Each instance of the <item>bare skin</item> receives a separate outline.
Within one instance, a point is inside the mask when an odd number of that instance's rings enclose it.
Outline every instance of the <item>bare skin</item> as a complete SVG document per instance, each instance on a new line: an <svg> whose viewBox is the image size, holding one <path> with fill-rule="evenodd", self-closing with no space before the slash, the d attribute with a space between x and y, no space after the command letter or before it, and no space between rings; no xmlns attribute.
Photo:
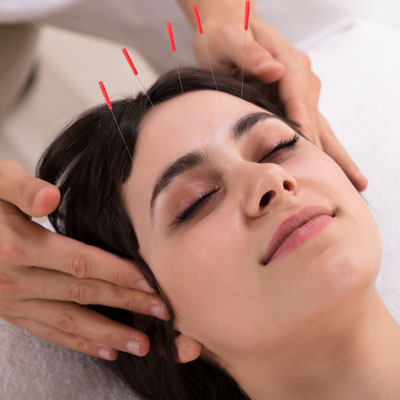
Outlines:
<svg viewBox="0 0 400 400"><path fill-rule="evenodd" d="M120 350L143 356L149 351L150 343L145 333L116 323L81 306L90 303L108 305L165 318L166 309L160 297L151 292L146 294L146 283L135 264L106 252L50 232L32 222L29 217L49 215L58 205L61 195L56 187L31 176L16 162L2 160L0 167L0 317L58 345L91 355L108 359L115 360ZM274 29L259 19L252 3L246 54L246 74L251 74L265 82L272 82L279 79L280 94L289 117L299 121L312 142L324 150L340 165L358 190L365 190L367 183L318 110L320 81L311 70L309 57L284 40ZM238 0L199 0L197 3L216 70L230 72L234 66L240 70L242 66L243 2ZM199 34L194 32L194 49L200 63L208 68ZM178 0L192 26L196 30L192 10L192 0ZM139 346L138 350L127 345L134 340ZM152 310L152 306L161 306L160 311Z"/></svg>
<svg viewBox="0 0 400 400"><path fill-rule="evenodd" d="M257 2L251 2L249 22L249 29L246 34L245 73L267 83L278 81L279 94L288 117L300 123L303 131L313 143L332 157L342 168L359 191L365 190L367 186L367 180L338 140L326 120L318 109L319 94L321 83L317 75L312 71L310 57L304 52L299 50L286 40L271 26L261 20L256 11ZM199 34L192 8L193 0L177 0L185 13L194 33L193 46L196 57L200 65L208 70L209 68L203 41L207 41L213 68L217 71L230 74L234 71L241 71L243 67L244 10L245 6L245 0L198 0L196 3L203 28L204 35Z"/></svg>
<svg viewBox="0 0 400 400"><path fill-rule="evenodd" d="M20 165L12 161L0 161L0 317L53 343L94 356L109 359L116 359L119 350L143 356L149 351L150 344L147 336L142 332L113 321L82 306L86 304L101 304L131 310L165 319L166 308L160 296L154 293L135 264L102 250L49 231L30 220L29 216L40 216L47 215L55 209L60 199L59 189L39 179L31 177ZM152 306L161 306L161 314L151 310ZM128 348L128 344L139 343L138 349Z"/></svg>
<svg viewBox="0 0 400 400"><path fill-rule="evenodd" d="M140 250L172 304L175 314L176 344L180 362L185 363L201 357L212 358L229 372L252 399L308 400L312 399L345 400L400 399L400 329L377 293L375 283L382 260L380 234L369 207L335 161L308 140L300 138L295 147L275 154L266 159L262 156L281 140L289 139L293 134L292 128L273 117L259 122L240 140L232 139L232 128L239 119L263 109L227 94L220 92L222 107L214 91L197 91L166 101L147 113L142 122L135 151L135 166L124 188L123 195L138 237ZM264 266L260 262L267 244L282 220L306 204L323 205L336 214L329 225L291 252ZM157 199L151 216L149 204L154 183L166 167L182 156L194 151L207 153L207 161L177 176ZM212 193L184 223L172 224L177 216L204 193ZM185 109L185 101L191 106L190 120L173 118ZM268 202L264 201L266 193L274 193Z"/></svg>

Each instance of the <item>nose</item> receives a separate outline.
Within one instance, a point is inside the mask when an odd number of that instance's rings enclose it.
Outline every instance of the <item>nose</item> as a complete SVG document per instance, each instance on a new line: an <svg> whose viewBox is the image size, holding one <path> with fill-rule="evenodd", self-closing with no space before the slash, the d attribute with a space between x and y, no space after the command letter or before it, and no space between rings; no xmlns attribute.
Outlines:
<svg viewBox="0 0 400 400"><path fill-rule="evenodd" d="M280 203L284 204L286 202L297 193L298 187L297 180L278 164L259 164L253 165L247 176L243 176L245 184L243 203L244 213L250 217L257 217L268 212L271 208L272 204Z"/></svg>

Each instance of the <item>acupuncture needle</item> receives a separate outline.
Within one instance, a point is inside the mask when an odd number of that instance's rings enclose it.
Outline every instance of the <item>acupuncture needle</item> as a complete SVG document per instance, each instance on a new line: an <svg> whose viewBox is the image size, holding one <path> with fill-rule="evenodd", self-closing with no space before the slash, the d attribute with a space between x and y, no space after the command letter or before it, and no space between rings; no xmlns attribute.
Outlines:
<svg viewBox="0 0 400 400"><path fill-rule="evenodd" d="M170 22L166 23L172 51L175 64L180 84L182 95L184 95L184 91L182 82L178 65L176 53L176 49L172 27ZM189 116L189 109L186 100L184 96L184 101L187 113L187 116Z"/></svg>
<svg viewBox="0 0 400 400"><path fill-rule="evenodd" d="M197 7L198 6L194 5L192 7L195 17L196 22L201 39L204 49L208 63L214 82L218 96L221 107L222 105L221 100L217 84L212 66L208 50L205 34L203 30L200 18Z"/></svg>
<svg viewBox="0 0 400 400"><path fill-rule="evenodd" d="M245 59L246 39L246 35L248 30L249 18L250 4L250 0L246 0L245 7L245 12L244 31L244 36L243 55L242 73L241 88L241 98L242 100L243 92L244 75L245 63Z"/></svg>
<svg viewBox="0 0 400 400"><path fill-rule="evenodd" d="M133 164L133 158L130 151L124 138L120 127L113 111L113 108L106 90L103 81L99 81L98 83L103 94L105 100L110 111L112 115L120 135L122 139L130 158Z"/></svg>

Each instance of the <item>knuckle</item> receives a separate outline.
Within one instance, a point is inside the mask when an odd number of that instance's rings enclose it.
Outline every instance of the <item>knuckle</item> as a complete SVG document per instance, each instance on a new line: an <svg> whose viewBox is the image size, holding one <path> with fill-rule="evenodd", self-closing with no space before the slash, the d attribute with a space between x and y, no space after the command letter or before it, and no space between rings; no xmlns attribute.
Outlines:
<svg viewBox="0 0 400 400"><path fill-rule="evenodd" d="M70 266L71 274L78 278L83 279L89 278L90 272L90 267L88 259L86 255L79 255L72 258Z"/></svg>
<svg viewBox="0 0 400 400"><path fill-rule="evenodd" d="M319 92L321 90L321 86L322 86L321 80L317 75L313 74L315 84Z"/></svg>
<svg viewBox="0 0 400 400"><path fill-rule="evenodd" d="M112 345L110 346L110 344L114 343L117 341L115 340L117 336L115 334L112 330L113 329L107 328L109 329L104 329L104 331L102 333L102 338L101 343L102 343L107 346L113 347Z"/></svg>
<svg viewBox="0 0 400 400"><path fill-rule="evenodd" d="M126 282L126 281L123 274L122 273L119 269L116 269L114 273L114 280L118 286L123 286Z"/></svg>
<svg viewBox="0 0 400 400"><path fill-rule="evenodd" d="M62 345L62 339L61 341L62 335L61 337L61 332L56 329L50 328L52 329L50 329L44 333L44 339L51 343L55 344L56 345Z"/></svg>
<svg viewBox="0 0 400 400"><path fill-rule="evenodd" d="M20 260L23 253L13 241L1 235L0 238L0 265L7 265L16 264Z"/></svg>
<svg viewBox="0 0 400 400"><path fill-rule="evenodd" d="M61 330L65 332L72 333L74 332L74 323L72 318L70 314L66 313L64 313L56 317L56 327L60 330Z"/></svg>
<svg viewBox="0 0 400 400"><path fill-rule="evenodd" d="M307 69L311 69L311 59L307 53L299 49L298 54L303 64L304 63L306 65Z"/></svg>
<svg viewBox="0 0 400 400"><path fill-rule="evenodd" d="M8 299L16 297L21 292L19 286L14 282L8 280L4 280L0 278L0 299L4 300L4 299L8 298Z"/></svg>
<svg viewBox="0 0 400 400"><path fill-rule="evenodd" d="M25 181L22 181L17 184L15 193L17 202L18 204L22 204L26 202L26 200L28 193L28 186Z"/></svg>
<svg viewBox="0 0 400 400"><path fill-rule="evenodd" d="M87 339L81 338L77 338L75 345L75 349L80 352L83 353L88 353L90 349L89 341Z"/></svg>
<svg viewBox="0 0 400 400"><path fill-rule="evenodd" d="M123 304L123 308L130 311L134 311L138 312L139 310L138 303L139 303L137 298L134 295L130 294L132 295L127 296L124 301Z"/></svg>
<svg viewBox="0 0 400 400"><path fill-rule="evenodd" d="M84 305L91 304L95 304L94 293L91 287L88 283L84 282L80 282L78 281L71 286L70 295L70 299L74 302Z"/></svg>
<svg viewBox="0 0 400 400"><path fill-rule="evenodd" d="M15 302L5 301L0 301L0 314L4 319L4 316L16 316L17 314L17 308Z"/></svg>

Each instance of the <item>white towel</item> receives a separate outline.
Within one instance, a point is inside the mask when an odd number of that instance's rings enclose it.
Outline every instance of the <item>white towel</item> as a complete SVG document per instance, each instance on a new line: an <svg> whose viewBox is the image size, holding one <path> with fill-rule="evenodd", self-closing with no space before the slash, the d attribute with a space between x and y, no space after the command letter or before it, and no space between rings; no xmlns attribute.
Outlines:
<svg viewBox="0 0 400 400"><path fill-rule="evenodd" d="M300 44L310 54L314 70L322 80L321 109L330 122L335 133L369 180L369 186L364 194L371 206L379 227L383 242L383 263L377 286L386 304L398 322L400 322L400 263L399 258L400 228L400 193L399 166L400 124L399 117L400 57L399 53L400 33L366 21L348 20ZM132 392L94 358L55 346L31 334L0 320L0 375L1 379L0 400L68 400L73 399L86 400L105 400L136 399Z"/></svg>
<svg viewBox="0 0 400 400"><path fill-rule="evenodd" d="M71 350L56 346L0 319L0 352L1 356L0 369L0 400L70 400L74 399L81 400L138 400L131 390L127 388L123 382L103 365L103 361Z"/></svg>

